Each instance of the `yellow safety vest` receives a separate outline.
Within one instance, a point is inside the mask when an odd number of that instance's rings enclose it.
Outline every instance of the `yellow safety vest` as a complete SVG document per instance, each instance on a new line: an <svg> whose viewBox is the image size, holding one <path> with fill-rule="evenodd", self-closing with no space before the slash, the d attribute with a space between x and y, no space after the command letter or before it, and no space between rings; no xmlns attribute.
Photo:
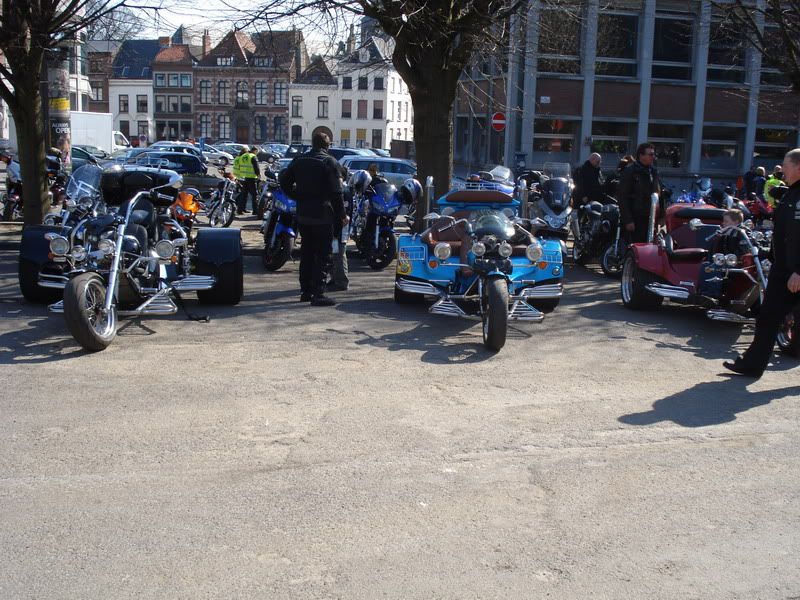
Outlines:
<svg viewBox="0 0 800 600"><path fill-rule="evenodd" d="M779 186L783 183L782 180L772 176L765 182L764 190L764 194L765 198L770 206L774 207L776 205L777 201L770 193L773 187Z"/></svg>
<svg viewBox="0 0 800 600"><path fill-rule="evenodd" d="M256 179L256 174L252 164L252 159L257 156L248 152L237 157L234 161L234 176L238 179Z"/></svg>

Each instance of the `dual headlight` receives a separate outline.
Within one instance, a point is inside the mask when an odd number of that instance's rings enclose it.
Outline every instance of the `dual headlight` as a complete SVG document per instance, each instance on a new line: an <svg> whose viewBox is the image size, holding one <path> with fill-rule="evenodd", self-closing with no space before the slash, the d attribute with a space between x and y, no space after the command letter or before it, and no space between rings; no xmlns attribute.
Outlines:
<svg viewBox="0 0 800 600"><path fill-rule="evenodd" d="M175 245L169 240L160 240L155 244L154 249L158 257L163 260L168 260L174 255L175 251Z"/></svg>
<svg viewBox="0 0 800 600"><path fill-rule="evenodd" d="M531 263L536 263L542 258L544 253L541 244L537 241L535 241L526 248L526 256Z"/></svg>
<svg viewBox="0 0 800 600"><path fill-rule="evenodd" d="M433 253L436 258L441 261L447 260L451 256L452 252L450 245L444 242L440 242L435 245Z"/></svg>
<svg viewBox="0 0 800 600"><path fill-rule="evenodd" d="M712 260L715 265L719 267L727 266L728 267L736 267L738 263L738 257L734 254L726 254L718 253L713 255Z"/></svg>
<svg viewBox="0 0 800 600"><path fill-rule="evenodd" d="M69 253L71 245L68 239L63 236L57 235L53 235L50 237L49 246L50 251L53 255L60 256L64 256Z"/></svg>

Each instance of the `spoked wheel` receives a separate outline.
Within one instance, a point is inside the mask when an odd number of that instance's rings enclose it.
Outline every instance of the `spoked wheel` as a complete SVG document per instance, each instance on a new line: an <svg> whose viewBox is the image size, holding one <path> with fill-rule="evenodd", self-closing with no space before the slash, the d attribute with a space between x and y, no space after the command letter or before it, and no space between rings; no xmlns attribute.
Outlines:
<svg viewBox="0 0 800 600"><path fill-rule="evenodd" d="M800 315L797 311L787 315L777 337L777 343L781 351L793 357L800 358Z"/></svg>
<svg viewBox="0 0 800 600"><path fill-rule="evenodd" d="M68 329L76 341L85 349L93 352L105 349L113 340L117 331L117 322L116 307L112 306L110 312L104 309L107 291L104 281L95 273L84 273L70 280L65 288L63 301L65 321Z"/></svg>
<svg viewBox="0 0 800 600"><path fill-rule="evenodd" d="M274 246L266 245L263 251L262 260L265 269L272 272L278 270L285 265L291 256L294 245L294 238L285 234L283 234L278 237Z"/></svg>
<svg viewBox="0 0 800 600"><path fill-rule="evenodd" d="M482 302L482 330L484 344L486 348L494 352L499 351L504 345L506 341L508 317L508 286L504 279L498 277L486 281L484 288L484 296Z"/></svg>
<svg viewBox="0 0 800 600"><path fill-rule="evenodd" d="M651 309L659 307L663 303L663 298L647 290L645 286L653 281L653 277L648 273L638 267L633 253L629 252L626 257L623 265L621 283L621 294L623 303L626 307L634 310Z"/></svg>
<svg viewBox="0 0 800 600"><path fill-rule="evenodd" d="M600 263L603 271L606 276L617 278L621 276L623 264L623 256L621 250L621 241L619 244L613 243L605 250L601 257Z"/></svg>
<svg viewBox="0 0 800 600"><path fill-rule="evenodd" d="M213 227L217 228L224 227L229 227L234 219L236 212L236 207L231 201L225 201L213 210L211 215L209 215L209 224Z"/></svg>
<svg viewBox="0 0 800 600"><path fill-rule="evenodd" d="M382 232L380 235L377 249L372 249L367 259L368 265L374 270L383 270L394 260L396 253L396 238L392 232Z"/></svg>

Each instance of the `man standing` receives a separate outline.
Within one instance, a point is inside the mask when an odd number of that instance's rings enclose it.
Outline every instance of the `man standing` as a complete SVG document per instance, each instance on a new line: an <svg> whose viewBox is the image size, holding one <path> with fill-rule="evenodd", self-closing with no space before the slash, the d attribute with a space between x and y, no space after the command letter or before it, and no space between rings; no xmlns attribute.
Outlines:
<svg viewBox="0 0 800 600"><path fill-rule="evenodd" d="M297 200L297 213L300 232L302 236L300 270L301 302L310 301L313 306L334 306L337 302L325 296L326 272L330 261L335 225L347 223L343 202L343 193L337 161L327 153L331 140L326 133L315 133L312 140L312 149L307 153L296 157L279 177L283 191Z"/></svg>
<svg viewBox="0 0 800 600"><path fill-rule="evenodd" d="M327 284L327 291L347 291L349 287L349 273L346 249L349 236L349 231L346 227L351 212L352 200L352 190L348 189L344 182L347 177L348 171L344 166L337 162L337 167L339 171L340 182L344 189L343 198L344 213L347 218L342 220L341 224L335 222L333 248L330 280Z"/></svg>
<svg viewBox="0 0 800 600"><path fill-rule="evenodd" d="M603 191L604 179L600 170L602 158L599 153L592 153L584 164L577 169L575 197L579 200L580 205L595 201L603 203L605 199Z"/></svg>
<svg viewBox="0 0 800 600"><path fill-rule="evenodd" d="M257 155L245 147L235 159L233 169L234 175L240 182L242 186L242 191L238 200L238 214L244 214L246 208L248 196L252 198L252 214L257 214L258 193L257 184L260 178L260 168L257 159Z"/></svg>
<svg viewBox="0 0 800 600"><path fill-rule="evenodd" d="M637 159L623 170L617 190L621 219L631 243L642 243L647 242L647 234L649 226L652 194L660 192L658 174L654 165L655 155L655 147L649 143L644 143L637 146Z"/></svg>
<svg viewBox="0 0 800 600"><path fill-rule="evenodd" d="M776 165L774 168L772 173L766 181L764 185L763 192L764 198L773 209L777 203L777 199L771 195L771 190L775 187L782 185L783 181L782 165Z"/></svg>
<svg viewBox="0 0 800 600"><path fill-rule="evenodd" d="M786 316L800 301L800 147L785 154L783 166L783 174L786 182L789 186L778 202L774 215L773 251L774 261L770 271L765 297L757 318L754 340L745 353L734 361L727 361L723 363L726 368L739 374L755 378L760 378L767 366L773 350L777 334Z"/></svg>

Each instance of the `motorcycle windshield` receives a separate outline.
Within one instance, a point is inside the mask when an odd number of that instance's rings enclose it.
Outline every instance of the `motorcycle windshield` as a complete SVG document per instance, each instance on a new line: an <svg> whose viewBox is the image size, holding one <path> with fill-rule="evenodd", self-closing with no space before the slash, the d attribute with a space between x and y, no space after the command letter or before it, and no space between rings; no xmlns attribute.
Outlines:
<svg viewBox="0 0 800 600"><path fill-rule="evenodd" d="M370 197L371 208L380 214L386 214L392 212L399 204L397 197L397 190L394 185L386 183L381 183L374 186L373 191Z"/></svg>
<svg viewBox="0 0 800 600"><path fill-rule="evenodd" d="M100 195L100 183L102 174L102 170L99 166L91 164L86 164L73 172L68 182L66 193L68 197L76 202L85 198L94 198Z"/></svg>
<svg viewBox="0 0 800 600"><path fill-rule="evenodd" d="M514 235L515 231L514 225L510 220L503 212L491 210L477 212L470 220L473 233L479 238L483 236L491 235L495 236L498 240L508 240Z"/></svg>
<svg viewBox="0 0 800 600"><path fill-rule="evenodd" d="M496 166L489 172L492 176L494 181L501 182L509 182L513 181L513 176L512 171L508 168L504 166Z"/></svg>
<svg viewBox="0 0 800 600"><path fill-rule="evenodd" d="M568 207L571 194L571 187L567 179L563 178L549 179L544 185L543 194L544 200L551 209L555 212L560 213Z"/></svg>
<svg viewBox="0 0 800 600"><path fill-rule="evenodd" d="M543 172L546 176L552 179L555 178L561 178L569 180L571 177L571 169L569 163L561 163L549 162L544 164Z"/></svg>

